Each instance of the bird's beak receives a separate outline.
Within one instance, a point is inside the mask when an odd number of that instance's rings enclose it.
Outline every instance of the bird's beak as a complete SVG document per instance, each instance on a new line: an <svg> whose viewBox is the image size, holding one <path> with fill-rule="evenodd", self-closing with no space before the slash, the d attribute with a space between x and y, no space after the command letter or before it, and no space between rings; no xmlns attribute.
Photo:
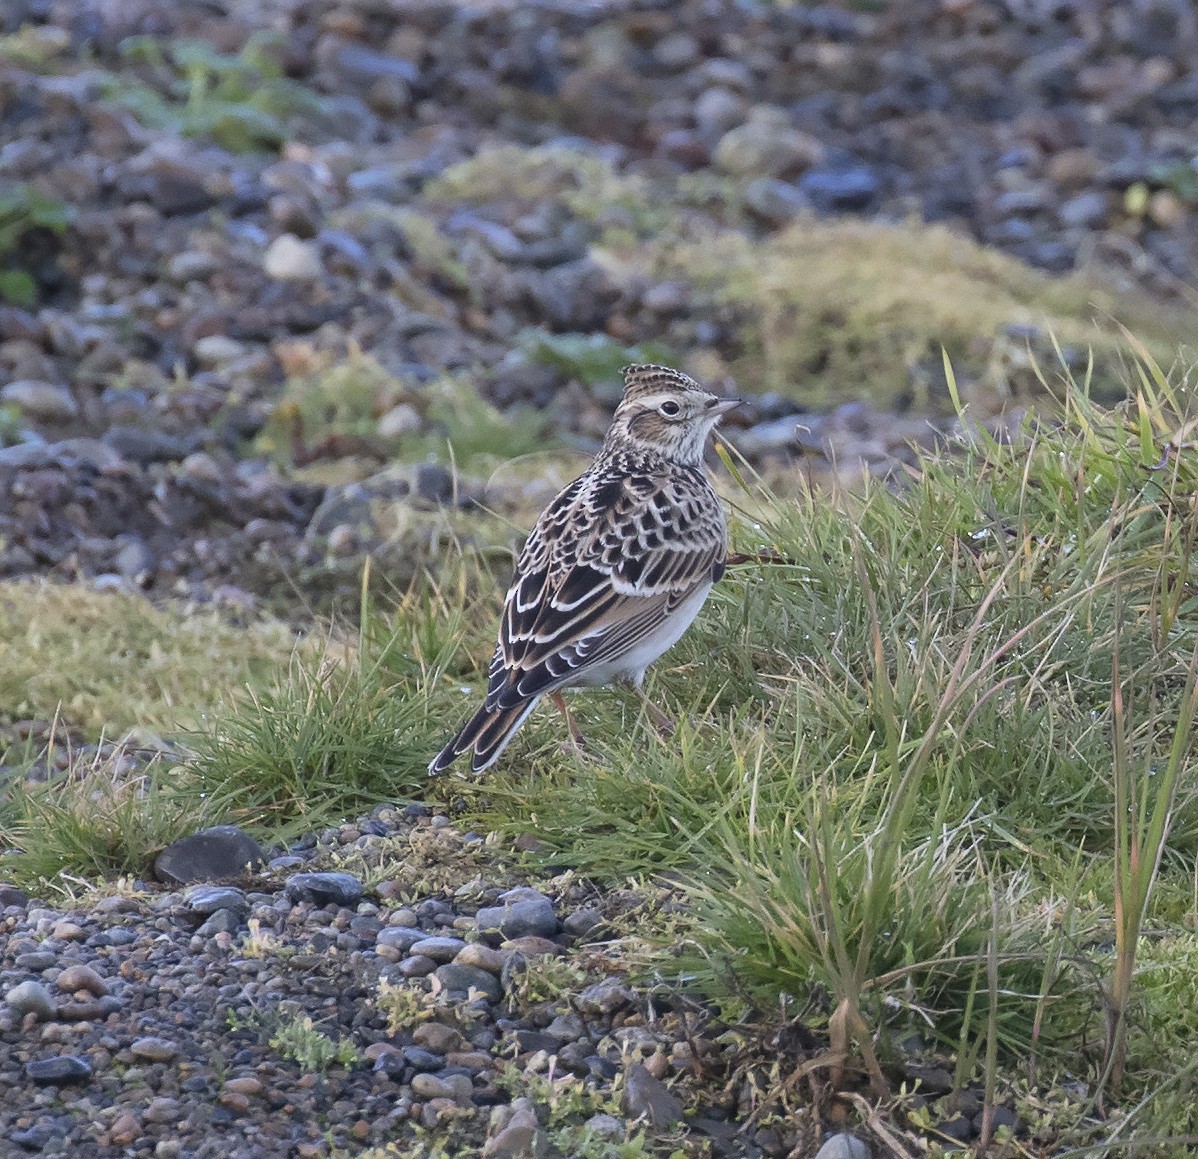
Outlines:
<svg viewBox="0 0 1198 1159"><path fill-rule="evenodd" d="M743 404L743 400L739 399L726 399L720 401L710 408L709 413L718 416L723 416Z"/></svg>

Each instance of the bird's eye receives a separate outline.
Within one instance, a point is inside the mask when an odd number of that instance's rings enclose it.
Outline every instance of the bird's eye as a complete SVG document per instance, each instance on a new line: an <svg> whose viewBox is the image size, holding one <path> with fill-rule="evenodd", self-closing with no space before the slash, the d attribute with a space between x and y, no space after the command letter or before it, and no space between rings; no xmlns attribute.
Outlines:
<svg viewBox="0 0 1198 1159"><path fill-rule="evenodd" d="M662 414L668 417L673 417L679 414L680 410L680 405L676 402L671 400L667 400L660 405L659 409Z"/></svg>

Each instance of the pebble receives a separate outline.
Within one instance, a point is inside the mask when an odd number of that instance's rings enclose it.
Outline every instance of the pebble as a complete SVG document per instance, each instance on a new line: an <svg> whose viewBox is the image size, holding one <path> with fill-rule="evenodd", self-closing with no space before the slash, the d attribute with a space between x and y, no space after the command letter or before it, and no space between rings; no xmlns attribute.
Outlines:
<svg viewBox="0 0 1198 1159"><path fill-rule="evenodd" d="M627 985L615 978L608 978L585 988L575 996L574 1004L579 1013L595 1015L610 1015L631 1005L635 1000L635 995Z"/></svg>
<svg viewBox="0 0 1198 1159"><path fill-rule="evenodd" d="M47 1021L55 1017L58 1007L49 989L38 981L25 981L9 989L5 995L5 1001L20 1015L31 1014L40 1021Z"/></svg>
<svg viewBox="0 0 1198 1159"><path fill-rule="evenodd" d="M437 967L435 977L447 990L466 992L474 990L490 1001L497 1002L502 996L501 981L491 973L480 968L451 962Z"/></svg>
<svg viewBox="0 0 1198 1159"><path fill-rule="evenodd" d="M545 1137L531 1103L525 1097L514 1100L508 1113L501 1117L502 1127L489 1138L483 1155L499 1159L515 1159L522 1156L536 1156L543 1153L546 1144Z"/></svg>
<svg viewBox="0 0 1198 1159"><path fill-rule="evenodd" d="M159 881L182 884L204 881L217 881L243 876L247 866L260 865L266 859L256 840L234 825L222 825L208 828L174 842L161 852L154 861L154 873Z"/></svg>
<svg viewBox="0 0 1198 1159"><path fill-rule="evenodd" d="M632 1120L644 1118L652 1128L662 1129L682 1118L683 1108L681 1100L671 1093L665 1085L653 1076L642 1064L634 1063L626 1071L623 1101L623 1111Z"/></svg>
<svg viewBox="0 0 1198 1159"><path fill-rule="evenodd" d="M250 904L245 892L237 888L218 886L199 886L188 891L185 895L186 904L195 914L210 915L222 910L230 910L242 917L249 912Z"/></svg>
<svg viewBox="0 0 1198 1159"><path fill-rule="evenodd" d="M179 1047L174 1043L161 1037L151 1036L136 1038L130 1045L129 1049L135 1056L155 1062L169 1062L179 1054Z"/></svg>
<svg viewBox="0 0 1198 1159"><path fill-rule="evenodd" d="M19 408L32 419L49 422L59 422L71 419L78 415L79 407L70 389L65 386L38 380L16 380L0 389L0 402L10 404Z"/></svg>
<svg viewBox="0 0 1198 1159"><path fill-rule="evenodd" d="M438 964L452 962L466 947L466 943L461 939L450 937L426 937L413 944L410 948L412 955L420 955L429 958Z"/></svg>
<svg viewBox="0 0 1198 1159"><path fill-rule="evenodd" d="M851 165L843 167L810 169L798 180L798 188L814 208L824 212L858 212L869 207L880 193L881 185L879 178L870 168L860 165Z"/></svg>
<svg viewBox="0 0 1198 1159"><path fill-rule="evenodd" d="M714 149L713 160L718 168L734 176L747 177L777 177L788 174L794 175L822 163L826 152L824 145L816 138L787 126L787 114L779 110L771 110L767 113L755 110L751 120L726 132Z"/></svg>
<svg viewBox="0 0 1198 1159"><path fill-rule="evenodd" d="M43 1059L33 1060L26 1064L25 1073L30 1080L39 1085L62 1085L86 1081L92 1077L93 1067L84 1059L69 1054Z"/></svg>
<svg viewBox="0 0 1198 1159"><path fill-rule="evenodd" d="M65 992L70 993L84 991L96 997L102 997L110 993L109 983L92 968L84 964L76 964L62 970L56 979L56 985Z"/></svg>
<svg viewBox="0 0 1198 1159"><path fill-rule="evenodd" d="M503 894L504 906L486 907L479 910L476 919L480 931L498 930L505 938L512 939L527 936L552 937L561 929L551 900L533 889Z"/></svg>
<svg viewBox="0 0 1198 1159"><path fill-rule="evenodd" d="M321 277L323 270L318 247L312 243L306 242L291 234L283 234L270 243L263 256L263 268L270 277L282 280L306 280Z"/></svg>
<svg viewBox="0 0 1198 1159"><path fill-rule="evenodd" d="M476 967L498 976L502 974L508 955L479 942L466 944L453 960L460 965Z"/></svg>
<svg viewBox="0 0 1198 1159"><path fill-rule="evenodd" d="M815 1159L872 1159L872 1152L869 1146L862 1140L851 1133L843 1132L828 1136L815 1155Z"/></svg>
<svg viewBox="0 0 1198 1159"><path fill-rule="evenodd" d="M359 879L347 873L335 872L310 872L294 874L287 878L284 888L287 897L296 902L309 902L320 905L332 904L340 906L355 906L363 895L364 887Z"/></svg>

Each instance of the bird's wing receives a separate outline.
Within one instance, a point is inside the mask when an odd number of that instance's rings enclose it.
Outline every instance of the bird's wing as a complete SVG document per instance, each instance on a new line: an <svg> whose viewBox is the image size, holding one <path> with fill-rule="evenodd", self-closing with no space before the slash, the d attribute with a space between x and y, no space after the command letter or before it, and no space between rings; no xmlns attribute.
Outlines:
<svg viewBox="0 0 1198 1159"><path fill-rule="evenodd" d="M522 553L503 609L498 644L491 663L486 704L491 708L506 708L565 684L579 667L612 660L630 651L699 586L713 582L722 574L727 549L724 516L704 475L696 470L683 472L584 475L552 501L538 521Z"/></svg>

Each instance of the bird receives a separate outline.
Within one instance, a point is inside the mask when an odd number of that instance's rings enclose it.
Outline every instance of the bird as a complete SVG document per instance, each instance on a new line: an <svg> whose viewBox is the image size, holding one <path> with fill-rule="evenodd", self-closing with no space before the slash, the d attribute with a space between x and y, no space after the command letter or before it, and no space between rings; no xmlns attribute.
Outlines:
<svg viewBox="0 0 1198 1159"><path fill-rule="evenodd" d="M469 753L474 774L490 768L543 696L549 696L562 712L577 747L583 740L560 695L563 689L623 684L635 691L660 730L672 728L671 722L647 697L641 688L646 669L683 636L725 570L728 551L727 521L704 464L705 446L714 426L742 400L717 397L683 372L653 364L636 364L623 368L624 391L598 455L588 469L559 493L539 516L521 552L503 607L483 703L428 765L430 775L442 774L459 756Z"/></svg>

